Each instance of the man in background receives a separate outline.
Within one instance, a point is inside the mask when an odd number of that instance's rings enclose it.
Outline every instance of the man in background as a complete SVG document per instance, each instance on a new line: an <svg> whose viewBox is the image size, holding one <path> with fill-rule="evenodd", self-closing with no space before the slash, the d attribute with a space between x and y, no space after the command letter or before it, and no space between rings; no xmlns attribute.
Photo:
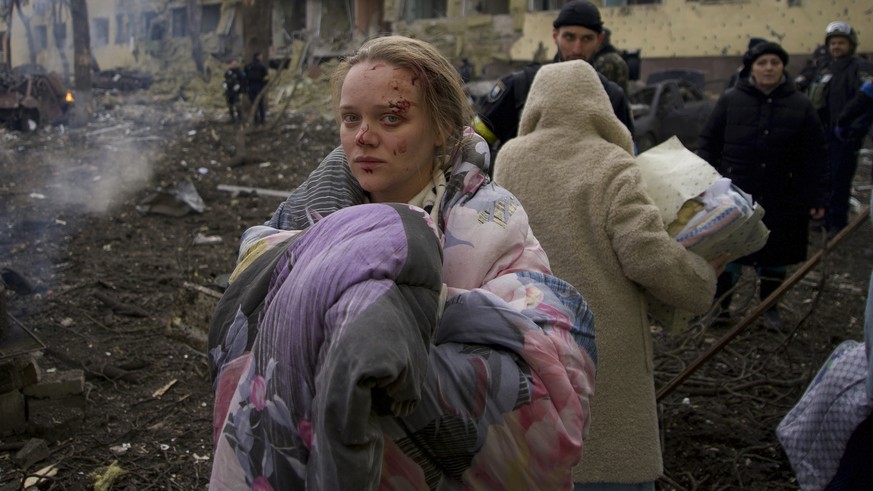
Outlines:
<svg viewBox="0 0 873 491"><path fill-rule="evenodd" d="M244 76L243 72L239 66L238 60L234 58L228 62L228 67L224 74L223 88L230 115L230 121L233 125L242 121L240 103L240 98L244 82Z"/></svg>
<svg viewBox="0 0 873 491"><path fill-rule="evenodd" d="M497 82L481 105L474 121L474 130L494 147L500 142L505 142L517 135L519 120L532 82L536 73L542 65L533 63L521 70L508 75ZM552 63L579 59L589 62L604 39L603 25L599 9L588 0L572 0L563 7L553 23L553 39L558 50ZM633 118L627 97L621 87L599 74L602 85L608 96L615 114L633 136Z"/></svg>
<svg viewBox="0 0 873 491"><path fill-rule="evenodd" d="M255 52L251 62L245 66L245 75L248 98L253 105L253 109L255 113L254 122L256 125L263 124L265 120L266 105L265 94L258 99L258 95L265 89L267 82L268 69L263 63L263 58L261 52ZM255 101L259 101L256 106Z"/></svg>
<svg viewBox="0 0 873 491"><path fill-rule="evenodd" d="M840 21L830 22L826 29L825 42L831 58L830 62L820 70L809 88L809 96L824 128L827 139L831 178L830 202L825 219L825 226L829 237L833 237L847 225L852 184L857 167L858 153L873 120L873 116L866 115L853 122L851 130L838 135L836 130L839 116L845 107L858 93L864 82L873 79L873 64L855 55L858 43L857 33L848 23Z"/></svg>

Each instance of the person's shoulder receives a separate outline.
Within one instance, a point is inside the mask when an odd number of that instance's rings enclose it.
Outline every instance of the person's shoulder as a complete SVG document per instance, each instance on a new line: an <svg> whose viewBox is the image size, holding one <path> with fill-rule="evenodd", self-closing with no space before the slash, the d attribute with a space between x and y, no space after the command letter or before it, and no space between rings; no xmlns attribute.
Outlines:
<svg viewBox="0 0 873 491"><path fill-rule="evenodd" d="M597 60L605 64L626 65L625 61L620 54L616 51L611 51L606 53L605 53L598 57Z"/></svg>
<svg viewBox="0 0 873 491"><path fill-rule="evenodd" d="M623 99L627 99L626 95L621 87L616 83L608 79L606 76L599 72L596 72L600 80L602 85L610 99L610 100Z"/></svg>
<svg viewBox="0 0 873 491"><path fill-rule="evenodd" d="M512 95L520 85L525 85L529 86L539 66L532 70L528 65L522 69L508 74L499 79L492 87L490 91L486 94L485 101L488 104L496 104L509 99L513 99Z"/></svg>
<svg viewBox="0 0 873 491"><path fill-rule="evenodd" d="M867 59L857 56L854 57L854 58L861 72L863 72L862 77L868 80L873 76L873 62Z"/></svg>

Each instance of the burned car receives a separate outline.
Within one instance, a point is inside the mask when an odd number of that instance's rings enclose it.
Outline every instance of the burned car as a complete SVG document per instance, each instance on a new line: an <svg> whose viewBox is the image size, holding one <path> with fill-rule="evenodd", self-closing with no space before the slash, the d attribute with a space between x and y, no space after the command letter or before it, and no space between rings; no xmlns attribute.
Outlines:
<svg viewBox="0 0 873 491"><path fill-rule="evenodd" d="M29 66L25 68L18 67L12 71L6 67L0 69L0 123L8 128L23 131L33 131L39 126L64 123L68 112L74 101L71 93L66 87L58 74Z"/></svg>
<svg viewBox="0 0 873 491"><path fill-rule="evenodd" d="M648 78L645 86L632 93L629 98L634 117L635 132L634 139L640 153L665 141L672 136L677 136L684 146L692 150L696 149L698 135L715 105L715 100L707 95L703 89L703 74L692 70L673 70L653 74Z"/></svg>

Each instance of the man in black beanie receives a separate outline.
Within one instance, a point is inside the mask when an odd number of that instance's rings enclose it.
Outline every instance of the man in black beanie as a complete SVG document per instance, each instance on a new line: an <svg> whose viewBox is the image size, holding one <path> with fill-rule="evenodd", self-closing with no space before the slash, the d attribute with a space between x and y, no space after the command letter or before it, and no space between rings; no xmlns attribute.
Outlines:
<svg viewBox="0 0 873 491"><path fill-rule="evenodd" d="M498 81L481 104L474 122L474 129L493 146L511 139L517 135L519 120L532 82L536 73L542 65L533 62L520 71L510 74ZM581 59L589 62L599 47L605 35L599 9L588 0L571 0L560 11L553 24L553 38L558 50L552 62L557 62ZM628 100L621 87L598 74L616 115L628 129L633 137L633 118Z"/></svg>

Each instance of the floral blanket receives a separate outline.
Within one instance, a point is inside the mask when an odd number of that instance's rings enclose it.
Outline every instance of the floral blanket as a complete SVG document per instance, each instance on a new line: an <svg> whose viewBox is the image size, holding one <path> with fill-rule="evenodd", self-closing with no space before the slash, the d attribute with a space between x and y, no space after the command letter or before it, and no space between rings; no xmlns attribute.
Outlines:
<svg viewBox="0 0 873 491"><path fill-rule="evenodd" d="M219 304L210 331L210 357L216 393L214 417L215 454L210 489L497 489L570 489L570 470L581 458L582 437L588 424L588 401L593 388L593 358L573 339L584 331L593 336L591 315L578 293L567 283L542 273L522 272L503 275L489 284L489 289L472 289L442 302L441 245L430 218L423 210L407 205L361 205L338 210L302 233L284 232L272 236L258 256L236 278Z"/></svg>

